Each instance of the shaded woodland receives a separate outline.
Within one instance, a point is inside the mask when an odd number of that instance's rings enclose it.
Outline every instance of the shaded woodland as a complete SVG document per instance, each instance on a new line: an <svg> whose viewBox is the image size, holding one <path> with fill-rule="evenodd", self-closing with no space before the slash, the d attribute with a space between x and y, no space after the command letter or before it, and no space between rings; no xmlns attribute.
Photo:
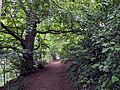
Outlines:
<svg viewBox="0 0 120 90"><path fill-rule="evenodd" d="M25 78L38 72L42 69L44 69L44 66L49 63L53 60L59 59L63 63L71 62L70 65L66 71L69 75L69 79L77 90L90 90L87 88L92 87L91 90L120 90L120 0L2 0L2 6L0 20L1 27L0 28L0 86L8 85L9 81L15 79L15 83L17 82L20 87L22 87L21 82L24 82ZM17 90L22 90L20 89L14 89Z"/></svg>

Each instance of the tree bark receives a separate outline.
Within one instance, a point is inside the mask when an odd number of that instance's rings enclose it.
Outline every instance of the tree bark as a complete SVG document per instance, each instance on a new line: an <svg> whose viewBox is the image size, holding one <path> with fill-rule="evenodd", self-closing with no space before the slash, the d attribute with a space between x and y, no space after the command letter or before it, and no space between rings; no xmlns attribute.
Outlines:
<svg viewBox="0 0 120 90"><path fill-rule="evenodd" d="M35 64L33 58L33 54L25 53L23 55L24 60L21 60L21 64L20 73L21 76L27 76L35 72L36 71L36 67L34 66Z"/></svg>
<svg viewBox="0 0 120 90"><path fill-rule="evenodd" d="M37 18L35 12L36 11L30 10L26 13L26 31L25 42L25 46L24 44L23 48L25 51L23 54L23 58L25 59L21 61L21 67L20 74L23 75L28 75L36 71L36 69L34 65L35 65L33 58L34 45L36 33L36 20Z"/></svg>

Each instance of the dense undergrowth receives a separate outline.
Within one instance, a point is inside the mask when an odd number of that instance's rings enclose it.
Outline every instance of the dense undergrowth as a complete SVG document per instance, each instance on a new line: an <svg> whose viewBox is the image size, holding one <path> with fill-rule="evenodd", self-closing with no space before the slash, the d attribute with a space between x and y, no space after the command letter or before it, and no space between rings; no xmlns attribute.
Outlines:
<svg viewBox="0 0 120 90"><path fill-rule="evenodd" d="M70 66L68 70L70 74L70 78L78 89L79 90L89 90L90 87L92 87L92 90L119 90L120 88L120 6L119 2L120 1L116 2L113 0L113 2L110 2L110 0L103 2L102 7L100 7L100 9L99 13L96 13L92 14L87 17L87 27L85 27L86 31L84 35L84 39L77 44L70 47L72 48L69 49L71 54L69 55L72 55L75 62Z"/></svg>

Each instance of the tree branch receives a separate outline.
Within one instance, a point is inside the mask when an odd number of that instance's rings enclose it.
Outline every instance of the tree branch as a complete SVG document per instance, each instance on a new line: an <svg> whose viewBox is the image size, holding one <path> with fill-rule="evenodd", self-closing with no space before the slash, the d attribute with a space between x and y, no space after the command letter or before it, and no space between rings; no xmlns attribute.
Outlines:
<svg viewBox="0 0 120 90"><path fill-rule="evenodd" d="M78 32L81 32L80 29L75 29L77 30L70 30L66 31L60 30L50 30L42 32L43 31L38 31L35 33L44 34L58 34L71 33L78 34Z"/></svg>
<svg viewBox="0 0 120 90"><path fill-rule="evenodd" d="M21 42L21 45L25 46L24 45L24 39L20 38L19 36L15 34L16 33L11 30L0 21L0 23L2 27L3 28L7 31L6 32Z"/></svg>

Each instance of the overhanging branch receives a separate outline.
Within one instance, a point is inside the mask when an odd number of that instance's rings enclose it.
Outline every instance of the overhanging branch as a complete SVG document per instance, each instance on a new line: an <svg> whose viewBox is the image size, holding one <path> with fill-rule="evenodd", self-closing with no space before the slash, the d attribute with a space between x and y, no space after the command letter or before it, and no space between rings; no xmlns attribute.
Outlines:
<svg viewBox="0 0 120 90"><path fill-rule="evenodd" d="M6 32L21 42L22 45L24 45L24 39L20 38L19 36L15 34L16 33L11 30L1 22L0 23L2 27L3 28L4 28Z"/></svg>
<svg viewBox="0 0 120 90"><path fill-rule="evenodd" d="M71 33L78 34L78 31L80 33L81 32L80 29L75 29L77 30L70 30L66 31L60 30L50 30L42 32L43 31L38 31L35 33L42 34L62 34Z"/></svg>

